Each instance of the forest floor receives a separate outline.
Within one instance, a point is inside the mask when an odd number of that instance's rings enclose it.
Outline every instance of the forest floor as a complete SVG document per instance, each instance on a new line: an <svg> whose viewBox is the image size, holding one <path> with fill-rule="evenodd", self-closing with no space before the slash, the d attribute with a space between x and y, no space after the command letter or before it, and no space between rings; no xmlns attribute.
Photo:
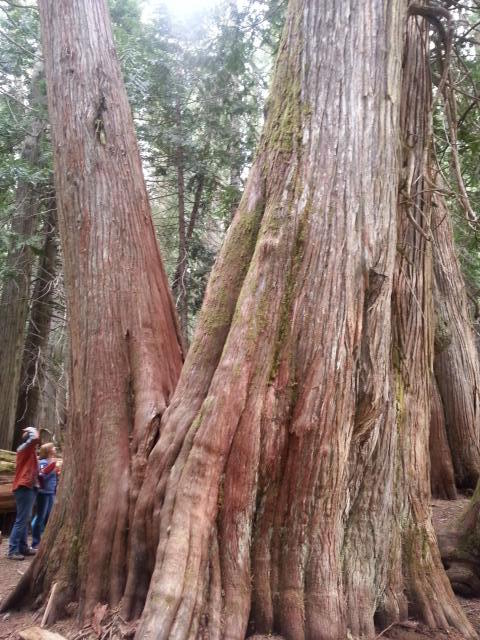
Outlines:
<svg viewBox="0 0 480 640"><path fill-rule="evenodd" d="M19 612L12 612L4 614L0 614L0 640L18 640L20 631L36 626L40 626L43 609L35 611L30 610ZM4 599L9 592L13 589L23 574L27 569L32 559L31 556L22 561L15 561L9 560L6 556L8 545L8 540L4 540L0 547L0 602ZM78 630L72 619L61 620L48 629L55 632L70 640L77 634Z"/></svg>
<svg viewBox="0 0 480 640"><path fill-rule="evenodd" d="M463 636L452 630L448 634L438 631L433 631L414 621L408 621L403 625L397 625L379 634L376 638L383 640L463 640ZM19 632L28 628L40 625L43 612L43 608L39 610L0 614L0 640L20 640ZM27 568L31 560L27 558L23 561L11 561L6 558L8 541L4 540L0 547L0 602L14 587ZM458 518L468 503L468 498L461 498L455 501L432 500L432 505L434 525L437 532L443 532L454 520ZM81 637L83 640L99 638L103 633L96 634L90 627L89 634L84 628L83 632L75 623L74 618L57 621L55 625L49 627L50 631L58 633L68 640L75 640ZM480 638L480 599L467 599L459 598L460 603ZM114 634L111 639L122 637Z"/></svg>
<svg viewBox="0 0 480 640"><path fill-rule="evenodd" d="M448 633L429 629L414 621L408 621L406 625L398 625L382 634L376 637L388 640L420 640L424 639L447 640L463 640L464 636L453 630ZM437 534L446 533L448 529L454 521L458 519L468 504L469 500L466 496L453 501L437 500L432 500L433 525ZM480 598L464 599L466 598L457 597L460 603L472 625L480 637Z"/></svg>

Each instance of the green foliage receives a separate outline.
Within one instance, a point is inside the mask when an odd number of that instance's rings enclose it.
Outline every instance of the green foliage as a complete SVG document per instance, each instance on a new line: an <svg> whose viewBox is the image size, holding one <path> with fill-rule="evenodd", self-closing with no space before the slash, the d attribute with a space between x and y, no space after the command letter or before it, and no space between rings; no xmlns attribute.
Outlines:
<svg viewBox="0 0 480 640"><path fill-rule="evenodd" d="M22 149L27 135L31 132L34 121L40 119L47 121L47 116L45 100L46 92L45 82L38 79L38 66L41 59L39 43L39 30L38 13L35 8L21 8L21 4L12 7L5 0L0 0L0 37L2 54L0 58L0 290L5 279L15 275L7 264L7 256L25 245L36 251L39 245L37 237L27 238L17 236L12 227L12 219L16 210L15 195L18 184L33 185L39 193L44 186L51 183L51 152L48 144L44 143L39 162L32 165L22 157Z"/></svg>
<svg viewBox="0 0 480 640"><path fill-rule="evenodd" d="M132 109L162 251L172 283L178 259L179 191L179 165L182 169L186 227L191 226L187 247L189 310L192 324L201 304L208 275L242 192L244 176L255 151L272 57L278 41L286 0L253 0L249 3L224 0L215 10L184 23L176 22L160 3L152 22L146 23L142 16L143 2L139 0L109 0L117 52L121 64ZM11 228L16 188L21 180L41 188L51 182L52 160L50 148L46 143L39 166L31 167L21 159L22 144L39 109L31 104L30 87L34 66L41 57L38 13L32 0L19 0L13 8L4 0L0 0L0 38L2 45L0 64L0 283L8 276L5 259L20 243ZM38 251L38 238L22 241ZM194 225L191 219L195 201L197 205ZM47 119L45 107L41 116Z"/></svg>
<svg viewBox="0 0 480 640"><path fill-rule="evenodd" d="M178 234L179 220L179 189L184 192L186 228L191 224L200 182L202 187L191 235L187 240L187 272L190 322L192 326L201 302L209 272L241 195L246 168L251 164L263 115L262 106L268 82L273 49L285 2L253 2L240 9L235 2L224 2L212 13L185 23L175 22L164 7L159 6L153 22L142 27L135 37L141 51L134 55L130 52L129 61L135 60L134 65L124 63L127 84L132 101L139 139L145 162L147 182L151 192L155 219L168 274L175 289L174 276L179 258Z"/></svg>
<svg viewBox="0 0 480 640"><path fill-rule="evenodd" d="M453 45L453 52L450 65L450 76L449 85L452 89L456 113L454 119L457 132L457 146L463 180L472 207L480 219L480 167L478 160L480 149L480 112L478 108L478 96L480 92L480 50L478 44L480 40L479 15L477 2L468 0L464 3L449 3L454 26ZM469 288L477 298L480 291L480 222L474 223L467 221L467 217L459 195L459 188L453 161L452 146L455 142L449 129L444 100L438 96L434 118L435 144L438 167L441 172L454 225L457 250ZM434 33L432 55L434 82L438 85L442 72L440 61L443 57L444 53L437 34Z"/></svg>

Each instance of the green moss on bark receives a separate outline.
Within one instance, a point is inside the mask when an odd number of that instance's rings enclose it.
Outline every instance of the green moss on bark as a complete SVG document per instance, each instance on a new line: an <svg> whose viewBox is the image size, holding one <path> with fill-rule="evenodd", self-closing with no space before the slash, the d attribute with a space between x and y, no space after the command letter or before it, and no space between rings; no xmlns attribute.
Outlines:
<svg viewBox="0 0 480 640"><path fill-rule="evenodd" d="M216 281L222 279L213 299L202 308L199 320L199 324L208 334L212 334L223 328L228 328L232 319L235 305L232 305L232 298L239 289L246 275L255 246L264 209L263 202L253 210L237 213L240 217L234 224L231 235L228 239L222 262L228 265L228 276L222 278L221 270L214 275L213 286L215 287ZM198 342L191 347L198 349L200 343Z"/></svg>

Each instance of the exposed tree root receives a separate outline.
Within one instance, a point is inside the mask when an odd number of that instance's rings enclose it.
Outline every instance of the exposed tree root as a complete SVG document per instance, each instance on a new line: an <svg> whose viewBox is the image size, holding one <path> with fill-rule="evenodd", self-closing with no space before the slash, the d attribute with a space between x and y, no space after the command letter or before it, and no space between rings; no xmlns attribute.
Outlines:
<svg viewBox="0 0 480 640"><path fill-rule="evenodd" d="M459 561L453 561L446 571L454 592L466 598L478 597L480 594L480 578L478 574L479 565L475 568L471 563L463 563Z"/></svg>
<svg viewBox="0 0 480 640"><path fill-rule="evenodd" d="M440 554L453 590L460 595L467 598L480 596L480 554L478 548L478 518L480 509L479 494L478 486L475 494L465 510L458 519L453 518L447 525L447 529L439 532L438 537Z"/></svg>
<svg viewBox="0 0 480 640"><path fill-rule="evenodd" d="M451 626L458 630L464 637L472 640L478 637L455 598L448 580L442 568L434 565L432 560L429 570L423 561L419 570L411 568L409 594L413 601L411 609L413 614L417 614L420 619L424 621L426 625L432 629L441 629L447 632Z"/></svg>

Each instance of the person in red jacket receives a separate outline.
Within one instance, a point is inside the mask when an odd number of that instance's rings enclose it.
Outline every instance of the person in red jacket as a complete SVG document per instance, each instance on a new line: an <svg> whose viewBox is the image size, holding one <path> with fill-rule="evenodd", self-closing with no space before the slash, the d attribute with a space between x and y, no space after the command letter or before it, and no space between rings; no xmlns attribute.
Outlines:
<svg viewBox="0 0 480 640"><path fill-rule="evenodd" d="M27 541L28 527L31 517L38 486L38 462L36 450L39 439L39 435L37 429L30 427L23 431L24 442L17 449L15 474L12 488L15 497L16 507L16 519L10 535L9 542L8 558L15 560L23 560L26 555L34 555L35 551L29 546Z"/></svg>

